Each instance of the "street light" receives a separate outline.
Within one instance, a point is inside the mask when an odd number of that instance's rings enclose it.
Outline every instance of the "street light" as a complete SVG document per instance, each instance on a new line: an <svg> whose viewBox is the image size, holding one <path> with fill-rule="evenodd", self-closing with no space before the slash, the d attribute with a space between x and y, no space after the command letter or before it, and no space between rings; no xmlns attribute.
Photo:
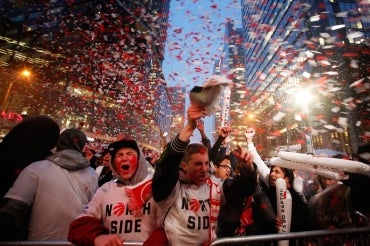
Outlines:
<svg viewBox="0 0 370 246"><path fill-rule="evenodd" d="M24 69L21 73L22 76L23 74L23 76L28 78L31 74L31 73L28 69Z"/></svg>
<svg viewBox="0 0 370 246"><path fill-rule="evenodd" d="M27 78L29 78L31 76L31 72L27 69L23 69L18 75L18 76L9 83L7 90L2 103L2 111L6 112L8 102L10 93L13 86L18 80L18 79L22 77Z"/></svg>
<svg viewBox="0 0 370 246"><path fill-rule="evenodd" d="M306 139L306 143L307 153L313 153L314 151L312 139L312 124L310 118L309 112L309 108L308 106L309 104L312 100L312 94L310 90L308 89L301 89L297 91L296 96L296 102L298 102L301 106L303 110L303 111L306 115L309 128L310 128L308 134L305 134Z"/></svg>

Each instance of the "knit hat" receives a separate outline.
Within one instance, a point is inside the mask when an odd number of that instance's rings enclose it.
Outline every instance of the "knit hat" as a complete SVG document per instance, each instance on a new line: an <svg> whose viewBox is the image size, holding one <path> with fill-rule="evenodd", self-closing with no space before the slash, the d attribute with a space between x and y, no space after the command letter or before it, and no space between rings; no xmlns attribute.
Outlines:
<svg viewBox="0 0 370 246"><path fill-rule="evenodd" d="M122 184L127 185L134 185L143 180L147 177L148 173L148 164L143 153L142 153L141 149L138 144L134 139L126 138L122 139L112 143L108 146L108 150L112 157L111 160L111 164L112 170L114 174ZM137 152L138 156L138 165L136 170L135 173L132 178L128 180L121 177L120 177L115 164L115 155L117 151L122 148L131 148L135 150Z"/></svg>
<svg viewBox="0 0 370 246"><path fill-rule="evenodd" d="M85 134L85 133L78 129L74 128L69 128L71 129L66 129L62 131L59 137L56 148L58 152L59 151L67 149L73 149L83 153L83 149L87 142L87 138Z"/></svg>
<svg viewBox="0 0 370 246"><path fill-rule="evenodd" d="M108 146L108 150L112 157L114 157L117 151L122 148L130 148L134 149L137 153L139 155L140 153L138 145L136 141L132 139L123 139L112 143Z"/></svg>

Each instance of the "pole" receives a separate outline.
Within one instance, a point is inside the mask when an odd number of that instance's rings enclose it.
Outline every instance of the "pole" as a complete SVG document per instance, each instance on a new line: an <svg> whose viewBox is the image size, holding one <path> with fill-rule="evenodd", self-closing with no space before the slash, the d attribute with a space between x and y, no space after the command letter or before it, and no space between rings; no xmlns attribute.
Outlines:
<svg viewBox="0 0 370 246"><path fill-rule="evenodd" d="M2 111L6 112L7 108L8 100L11 90L16 80L15 78L14 80L13 80L10 82L5 95L3 100L2 107Z"/></svg>
<svg viewBox="0 0 370 246"><path fill-rule="evenodd" d="M29 78L31 75L30 71L27 69L23 69L23 71L21 73L17 74L17 76L10 82L3 100L2 105L2 111L6 112L8 104L9 96L11 91L14 84L21 76L25 78Z"/></svg>

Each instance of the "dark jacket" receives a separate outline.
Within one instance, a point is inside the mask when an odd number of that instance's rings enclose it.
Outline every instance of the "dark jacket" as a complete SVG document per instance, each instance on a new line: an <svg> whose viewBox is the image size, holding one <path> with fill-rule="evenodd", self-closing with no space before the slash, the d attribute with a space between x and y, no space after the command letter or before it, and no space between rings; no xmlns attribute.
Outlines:
<svg viewBox="0 0 370 246"><path fill-rule="evenodd" d="M240 174L225 180L223 184L223 190L225 198L225 202L221 207L218 219L218 224L217 235L219 238L224 237L232 237L236 235L236 232L240 225L240 219L244 209L246 208L246 202L252 198L250 206L252 214L252 223L244 228L243 227L244 235L251 235L271 233L276 231L274 226L275 218L275 214L269 201L265 193L258 189L257 174L257 170L253 170L243 167L239 168Z"/></svg>
<svg viewBox="0 0 370 246"><path fill-rule="evenodd" d="M167 146L162 154L156 165L152 183L152 191L153 197L156 202L160 202L170 195L176 184L179 178L179 170L180 164L184 154L184 151L189 142L184 142L176 137L173 141L167 144ZM164 175L167 178L163 178Z"/></svg>
<svg viewBox="0 0 370 246"><path fill-rule="evenodd" d="M303 195L299 194L294 188L290 187L292 188L288 188L292 198L292 204L291 219L290 232L298 232L312 230L312 223L310 218L309 209L307 204L303 198ZM269 187L266 193L269 198L272 205L274 209L275 213L277 213L277 204L276 191L276 187ZM289 243L290 246L295 246L297 242L294 240L290 240ZM299 240L299 245L304 245L304 240Z"/></svg>
<svg viewBox="0 0 370 246"><path fill-rule="evenodd" d="M209 153L210 160L215 164L219 162L221 160L226 156L226 148L221 146L225 139L224 137L220 136L219 136L214 144L210 150Z"/></svg>
<svg viewBox="0 0 370 246"><path fill-rule="evenodd" d="M309 214L309 209L307 204L303 199L302 195L301 195L291 187L292 188L288 188L292 198L292 208L291 225L290 232L296 232L310 230L312 229L312 225ZM267 194L269 198L276 214L277 209L276 188L275 187L269 187Z"/></svg>

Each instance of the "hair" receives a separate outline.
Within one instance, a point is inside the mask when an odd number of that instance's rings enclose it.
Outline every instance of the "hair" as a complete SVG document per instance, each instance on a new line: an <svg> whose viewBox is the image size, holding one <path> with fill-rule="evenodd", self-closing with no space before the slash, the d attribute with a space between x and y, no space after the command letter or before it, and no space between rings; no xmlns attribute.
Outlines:
<svg viewBox="0 0 370 246"><path fill-rule="evenodd" d="M280 167L280 168L283 172L286 178L287 176L289 179L289 183L292 187L293 186L294 180L294 174L292 169L285 168L283 167L277 166L275 167ZM275 166L272 165L270 169L270 174Z"/></svg>
<svg viewBox="0 0 370 246"><path fill-rule="evenodd" d="M198 153L204 154L208 154L208 150L207 147L201 144L197 143L192 143L194 144L190 144L186 147L183 158L182 157L182 162L188 163L191 158L191 155Z"/></svg>
<svg viewBox="0 0 370 246"><path fill-rule="evenodd" d="M225 160L225 159L230 161L230 166L231 164L231 159L229 155L225 155L224 157L218 159L216 163L215 162L215 166L220 167L218 166L222 163L221 162Z"/></svg>
<svg viewBox="0 0 370 246"><path fill-rule="evenodd" d="M25 156L31 156L40 155L39 158L33 159L29 163L42 159L52 153L50 151L56 146L60 133L60 128L57 122L48 116L44 115L28 116L21 122L14 126L4 137L0 145L0 151L6 156L2 155L2 159L8 156L12 159L15 157L18 159ZM21 152L21 155L17 154Z"/></svg>

